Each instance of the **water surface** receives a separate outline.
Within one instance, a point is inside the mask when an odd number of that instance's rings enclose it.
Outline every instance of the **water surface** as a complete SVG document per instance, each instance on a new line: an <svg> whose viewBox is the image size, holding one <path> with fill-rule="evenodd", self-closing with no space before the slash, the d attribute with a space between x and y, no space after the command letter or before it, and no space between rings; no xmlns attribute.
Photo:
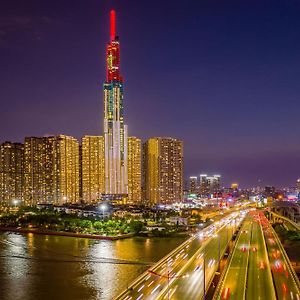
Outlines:
<svg viewBox="0 0 300 300"><path fill-rule="evenodd" d="M86 239L69 237L12 233L0 233L0 300L63 300L96 299L107 300L112 299L140 274L148 268L147 263L152 263L157 261L177 246L183 242L184 238L133 238L115 241Z"/></svg>

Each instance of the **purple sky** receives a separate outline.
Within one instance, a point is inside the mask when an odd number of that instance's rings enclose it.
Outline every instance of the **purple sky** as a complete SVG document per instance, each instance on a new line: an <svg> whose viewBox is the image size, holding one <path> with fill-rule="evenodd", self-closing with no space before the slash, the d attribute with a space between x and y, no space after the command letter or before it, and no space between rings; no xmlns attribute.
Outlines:
<svg viewBox="0 0 300 300"><path fill-rule="evenodd" d="M159 0L146 1L132 0L107 1L99 0L76 1L72 0L11 0L1 4L0 15L0 90L1 107L0 126L0 141L22 141L25 136L65 133L79 138L85 134L102 135L102 84L105 77L105 46L109 38L109 10L114 7L117 12L117 29L121 44L121 67L125 82L125 115L130 135L136 135L144 139L154 136L170 136L184 139L185 177L202 173L221 173L225 185L235 180L243 187L257 185L259 179L263 185L293 186L300 175L300 37L300 4L299 0L279 1L254 0L250 1L198 0L193 1Z"/></svg>

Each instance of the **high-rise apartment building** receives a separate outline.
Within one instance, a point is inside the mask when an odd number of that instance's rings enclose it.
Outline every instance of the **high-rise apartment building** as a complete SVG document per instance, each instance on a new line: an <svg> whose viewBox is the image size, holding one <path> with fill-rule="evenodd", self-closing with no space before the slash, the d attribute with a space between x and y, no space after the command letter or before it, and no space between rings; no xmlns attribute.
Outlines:
<svg viewBox="0 0 300 300"><path fill-rule="evenodd" d="M190 176L189 179L189 193L192 194L197 194L198 192L198 181L196 176Z"/></svg>
<svg viewBox="0 0 300 300"><path fill-rule="evenodd" d="M26 204L33 205L40 203L62 204L68 202L73 203L79 201L79 145L77 140L73 137L62 135L57 136L43 137L26 137L24 145L24 199Z"/></svg>
<svg viewBox="0 0 300 300"><path fill-rule="evenodd" d="M221 177L222 176L218 175L209 176L205 174L201 174L200 177L200 194L204 195L214 193L220 191L220 183Z"/></svg>
<svg viewBox="0 0 300 300"><path fill-rule="evenodd" d="M183 196L183 141L168 137L164 138L160 137L156 137L148 139L143 146L143 179L145 199L150 205L161 203L170 203L181 200Z"/></svg>
<svg viewBox="0 0 300 300"><path fill-rule="evenodd" d="M56 170L55 143L55 137L26 137L24 144L24 200L26 205L33 205L39 203L54 203L57 198L56 192L58 183L56 179Z"/></svg>
<svg viewBox="0 0 300 300"><path fill-rule="evenodd" d="M123 89L123 79L120 73L120 51L119 40L116 35L115 12L113 9L110 13L110 43L108 43L106 50L106 80L104 84L104 133L105 155L105 194L128 194L128 185L127 154L127 127L124 123Z"/></svg>
<svg viewBox="0 0 300 300"><path fill-rule="evenodd" d="M66 202L70 203L74 203L79 201L79 144L77 140L73 137L62 135L57 136L57 155L58 177L59 186L58 189L59 196L58 200L59 204L65 203Z"/></svg>
<svg viewBox="0 0 300 300"><path fill-rule="evenodd" d="M81 167L81 175L82 193L82 197L83 201L88 203L95 202L101 198L101 194L105 193L104 160L104 136L85 136L82 138Z"/></svg>
<svg viewBox="0 0 300 300"><path fill-rule="evenodd" d="M17 143L6 142L0 145L0 205L12 205L14 200L19 200L19 201L23 199L23 167L24 149L23 144Z"/></svg>
<svg viewBox="0 0 300 300"><path fill-rule="evenodd" d="M141 200L141 141L139 138L135 137L129 137L128 140L128 201L131 203L139 203Z"/></svg>

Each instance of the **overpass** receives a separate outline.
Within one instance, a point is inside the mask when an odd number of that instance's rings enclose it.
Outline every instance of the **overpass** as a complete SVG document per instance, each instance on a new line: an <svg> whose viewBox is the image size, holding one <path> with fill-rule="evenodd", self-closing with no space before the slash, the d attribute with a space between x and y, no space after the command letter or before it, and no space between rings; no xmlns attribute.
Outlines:
<svg viewBox="0 0 300 300"><path fill-rule="evenodd" d="M272 211L273 212L278 214L289 219L300 226L300 205L297 203L290 201L277 201L270 207Z"/></svg>
<svg viewBox="0 0 300 300"><path fill-rule="evenodd" d="M269 214L270 214L270 218L269 218L271 222L275 223L279 221L284 222L282 223L287 223L291 226L289 226L298 231L300 231L300 225L293 221L287 217L283 216L280 214L273 212L275 211L270 211Z"/></svg>

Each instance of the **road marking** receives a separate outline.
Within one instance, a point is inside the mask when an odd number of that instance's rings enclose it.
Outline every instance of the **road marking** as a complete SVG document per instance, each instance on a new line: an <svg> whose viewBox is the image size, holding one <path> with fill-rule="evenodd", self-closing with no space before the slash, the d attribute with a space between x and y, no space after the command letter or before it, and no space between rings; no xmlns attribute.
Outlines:
<svg viewBox="0 0 300 300"><path fill-rule="evenodd" d="M143 289L145 285L143 285L138 289L138 293L139 292Z"/></svg>
<svg viewBox="0 0 300 300"><path fill-rule="evenodd" d="M150 287L154 282L154 280L153 280L149 283L148 287Z"/></svg>

